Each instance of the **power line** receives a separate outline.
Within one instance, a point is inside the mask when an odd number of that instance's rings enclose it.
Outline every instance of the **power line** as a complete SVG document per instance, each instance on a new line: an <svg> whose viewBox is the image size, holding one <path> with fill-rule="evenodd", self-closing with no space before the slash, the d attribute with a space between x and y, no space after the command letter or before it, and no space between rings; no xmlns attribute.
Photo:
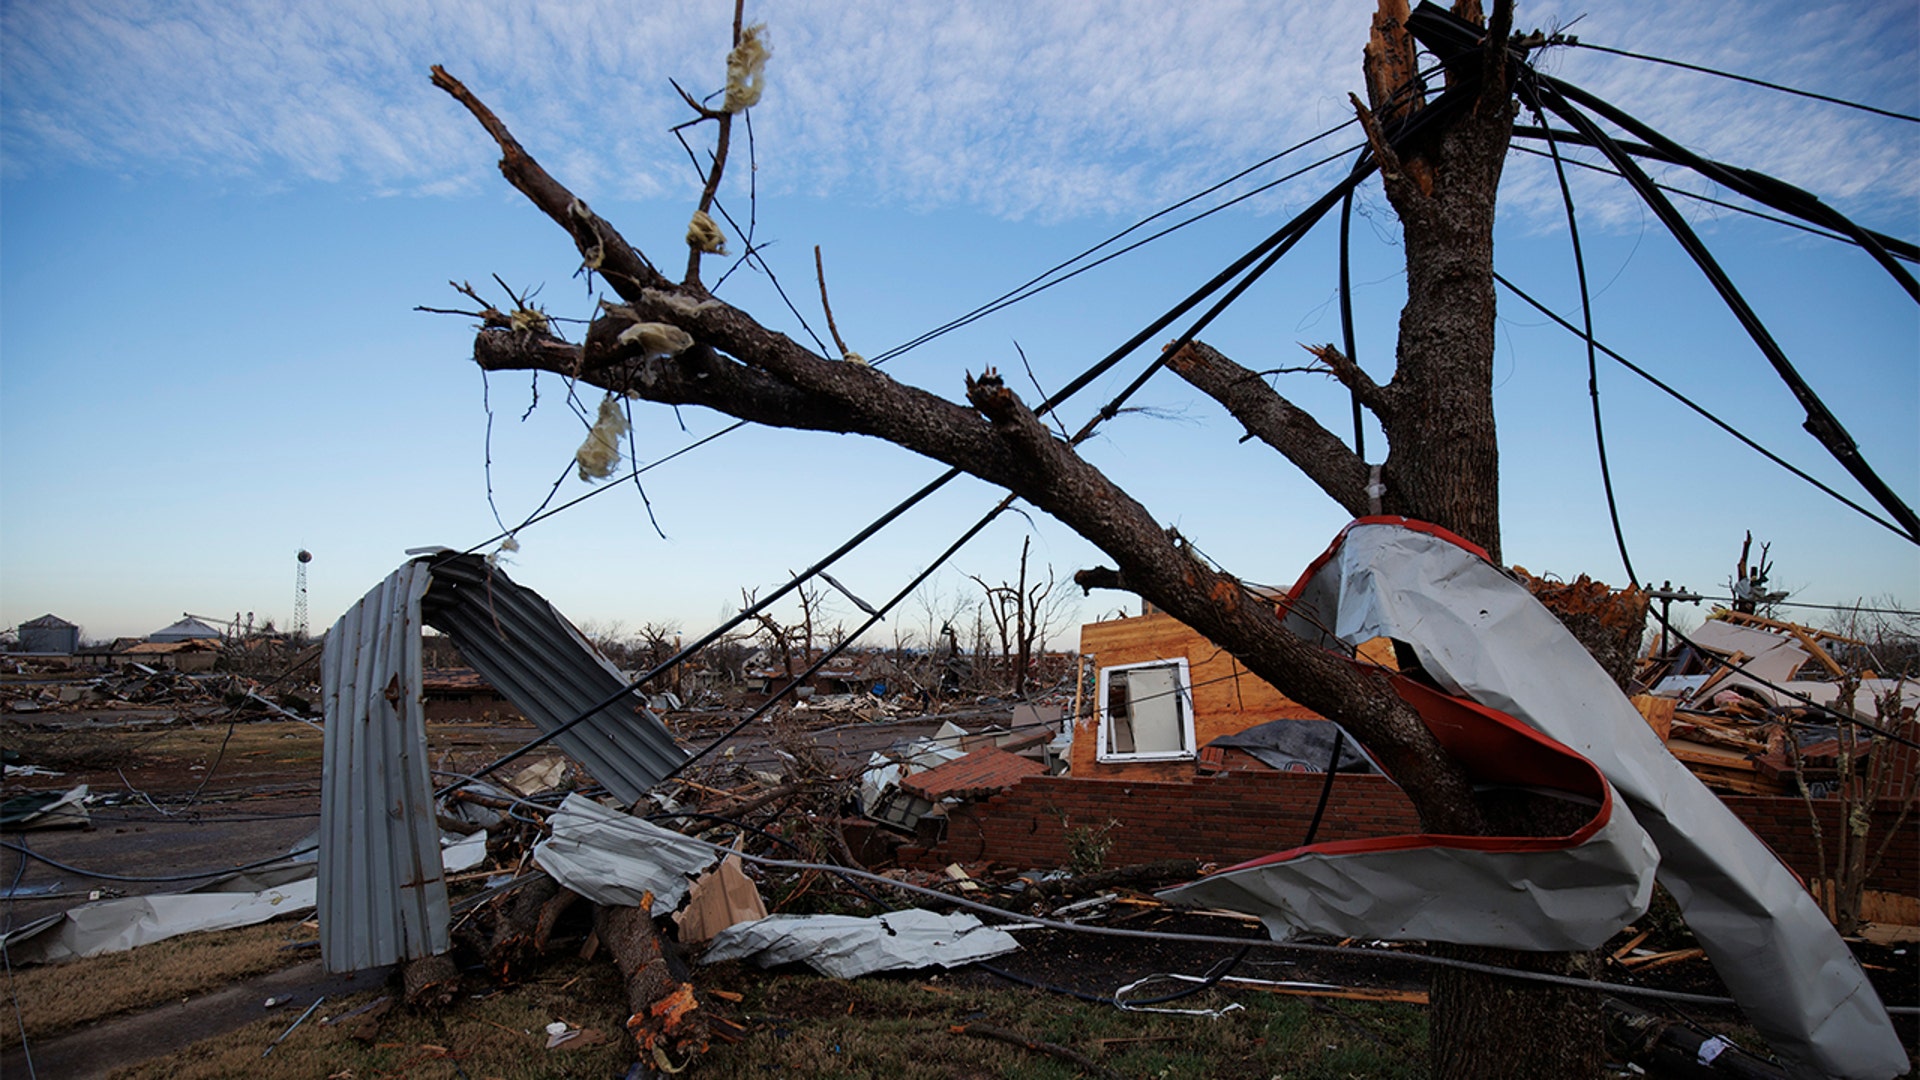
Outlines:
<svg viewBox="0 0 1920 1080"><path fill-rule="evenodd" d="M1651 373L1604 344L1594 341L1598 350L1724 431L1748 447L1824 493L1899 536L1907 539L1907 534L1892 522L1883 518L1829 486L1762 445ZM1576 336L1583 335L1579 328L1496 271L1494 280L1539 312Z"/></svg>
<svg viewBox="0 0 1920 1080"><path fill-rule="evenodd" d="M1549 135L1548 144L1564 206L1580 296L1583 327L1580 335L1585 345L1593 427L1603 488L1618 549L1629 583L1640 580L1634 570L1621 527L1605 439L1597 370L1597 355L1594 342L1592 307L1584 257L1571 190L1556 142ZM1521 87L1536 116L1545 126L1538 95L1534 89L1533 70L1529 67L1522 69Z"/></svg>
<svg viewBox="0 0 1920 1080"><path fill-rule="evenodd" d="M1793 229L1815 236L1859 247L1858 242L1849 237L1779 215L1772 214L1725 200L1656 181L1654 185L1664 192ZM1564 163L1578 168L1621 179L1626 179L1617 171L1594 163L1571 158L1562 158ZM1511 145L1511 150L1542 158L1552 158L1548 152L1522 145ZM1895 256L1912 261L1913 255L1903 251L1894 251ZM1526 136L1530 130L1516 127L1514 134L1517 138ZM1539 131L1546 138L1544 129L1529 129ZM1555 138L1563 133L1554 132Z"/></svg>
<svg viewBox="0 0 1920 1080"><path fill-rule="evenodd" d="M1358 121L1348 121L1303 141L1203 191L1148 216L967 313L875 356L873 363L880 364L946 334L1027 299L1115 259L1341 158L1359 147L1349 146L1145 237L1056 278L1056 274L1161 217L1214 192L1257 169L1335 133Z"/></svg>
<svg viewBox="0 0 1920 1080"><path fill-rule="evenodd" d="M1860 605L1828 604L1820 604L1787 600L1772 601L1772 606L1781 607L1793 607L1844 612L1857 612L1865 614L1884 614L1910 618L1920 618L1920 610L1871 607ZM1731 602L1734 598L1727 596L1703 595L1700 599Z"/></svg>
<svg viewBox="0 0 1920 1080"><path fill-rule="evenodd" d="M1574 98L1669 152L1684 154L1688 152L1599 98L1544 75L1529 84L1546 108L1552 110L1598 144L1689 255L1807 414L1803 425L1884 509L1913 543L1920 544L1920 517L1896 494L1869 464L1838 419L1806 382L1694 231L1626 152L1568 100ZM1871 252L1915 290L1920 287L1880 246L1865 238ZM1832 223L1858 230L1836 214Z"/></svg>
<svg viewBox="0 0 1920 1080"><path fill-rule="evenodd" d="M1882 252L1909 263L1920 262L1920 244L1861 227L1826 205L1812 194L1763 173L1705 158L1659 135L1651 129L1632 120L1633 129L1645 132L1660 146L1617 139L1611 141L1629 155L1684 167L1760 204L1808 222L1830 228L1848 242L1865 249L1886 267ZM1601 148L1600 140L1580 130L1555 129L1550 134L1563 143ZM1654 188L1747 213L1754 211L1655 182ZM1515 125L1514 137L1545 139L1549 133L1543 126ZM1899 271L1892 274L1911 295L1915 290L1910 277ZM1627 179L1626 175L1583 162L1578 165Z"/></svg>
<svg viewBox="0 0 1920 1080"><path fill-rule="evenodd" d="M1585 42L1575 37L1564 37L1555 43L1683 69L1858 110L1892 119L1920 123L1920 117L1824 94L1791 87L1757 78L1685 62Z"/></svg>

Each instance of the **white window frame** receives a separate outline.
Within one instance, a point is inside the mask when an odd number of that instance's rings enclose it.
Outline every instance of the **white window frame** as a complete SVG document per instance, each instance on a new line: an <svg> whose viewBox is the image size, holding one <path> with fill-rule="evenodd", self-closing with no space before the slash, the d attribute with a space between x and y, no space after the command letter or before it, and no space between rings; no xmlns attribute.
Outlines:
<svg viewBox="0 0 1920 1080"><path fill-rule="evenodd" d="M1173 658L1100 668L1098 679L1099 720L1096 735L1096 761L1101 762L1139 762L1191 760L1197 757L1194 714L1188 665L1186 658ZM1176 670L1177 700L1181 715L1182 749L1175 751L1143 752L1109 752L1111 724L1109 709L1111 677L1114 673L1170 666Z"/></svg>

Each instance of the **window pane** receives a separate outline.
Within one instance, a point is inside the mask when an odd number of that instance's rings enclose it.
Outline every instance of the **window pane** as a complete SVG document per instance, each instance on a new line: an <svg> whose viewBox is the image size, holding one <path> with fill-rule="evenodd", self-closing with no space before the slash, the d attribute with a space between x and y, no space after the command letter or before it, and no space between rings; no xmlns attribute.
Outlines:
<svg viewBox="0 0 1920 1080"><path fill-rule="evenodd" d="M1107 752L1111 754L1127 754L1135 752L1131 713L1129 707L1129 695L1128 672L1113 672L1108 679L1107 707L1108 722L1108 743Z"/></svg>
<svg viewBox="0 0 1920 1080"><path fill-rule="evenodd" d="M1178 753L1184 750L1184 727L1179 690L1178 667L1170 666L1133 669L1125 673L1132 721L1133 753Z"/></svg>

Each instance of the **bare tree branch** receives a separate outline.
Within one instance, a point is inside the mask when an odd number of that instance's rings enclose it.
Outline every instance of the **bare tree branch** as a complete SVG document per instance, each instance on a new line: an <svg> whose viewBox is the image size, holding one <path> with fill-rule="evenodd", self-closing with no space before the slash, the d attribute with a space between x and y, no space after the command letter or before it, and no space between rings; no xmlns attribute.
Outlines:
<svg viewBox="0 0 1920 1080"><path fill-rule="evenodd" d="M469 107L503 147L502 172L583 245L603 245L602 273L629 304L607 309L593 322L581 353L562 350L534 335L511 337L483 329L475 346L481 366L533 367L573 374L589 384L669 404L704 404L734 416L774 425L866 434L889 441L1005 488L1055 516L1117 561L1133 590L1239 658L1247 668L1305 706L1349 725L1406 789L1428 830L1477 835L1485 829L1465 774L1381 675L1363 671L1294 637L1271 606L1252 601L1238 581L1206 566L1177 546L1146 509L1050 431L991 370L966 384L971 409L891 379L872 367L823 359L692 284L675 288L533 161L485 106L438 70L435 80ZM673 355L648 354L626 332L644 323L678 327L697 343ZM1351 460L1353 490L1363 485L1359 463Z"/></svg>
<svg viewBox="0 0 1920 1080"><path fill-rule="evenodd" d="M470 111L503 151L499 167L505 179L571 235L589 270L599 273L624 299L635 300L644 288L665 286L669 282L609 225L542 168L524 149L491 110L441 66L432 66L432 81Z"/></svg>
<svg viewBox="0 0 1920 1080"><path fill-rule="evenodd" d="M1334 500L1356 517L1367 513L1368 466L1336 436L1273 389L1255 373L1224 356L1210 346L1196 341L1186 346L1168 362L1174 372L1225 407L1248 432L1288 458ZM1380 389L1373 386L1372 393L1377 399Z"/></svg>

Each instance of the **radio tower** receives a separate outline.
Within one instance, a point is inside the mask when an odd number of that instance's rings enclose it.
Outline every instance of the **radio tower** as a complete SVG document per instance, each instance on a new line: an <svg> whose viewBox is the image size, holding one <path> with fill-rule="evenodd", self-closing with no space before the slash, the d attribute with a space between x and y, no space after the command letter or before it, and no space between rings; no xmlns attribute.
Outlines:
<svg viewBox="0 0 1920 1080"><path fill-rule="evenodd" d="M297 554L297 572L294 611L291 629L296 641L305 641L308 630L307 579L307 564L314 558L309 551L302 549Z"/></svg>

